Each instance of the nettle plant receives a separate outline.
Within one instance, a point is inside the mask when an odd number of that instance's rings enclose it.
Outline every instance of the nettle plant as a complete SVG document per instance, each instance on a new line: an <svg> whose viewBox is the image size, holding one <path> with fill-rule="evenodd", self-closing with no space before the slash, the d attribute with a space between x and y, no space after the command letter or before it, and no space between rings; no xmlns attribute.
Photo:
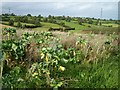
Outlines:
<svg viewBox="0 0 120 90"><path fill-rule="evenodd" d="M52 38L52 35L46 35L45 31L44 33L36 34L34 36L36 39L36 41L34 42L38 43L36 44L41 46L38 48L40 52L39 51L40 57L40 61L32 64L30 69L28 71L28 76L27 74L28 78L26 79L30 80L32 77L38 79L39 82L43 76L43 78L44 78L46 82L46 86L48 87L52 87L56 88L60 87L65 84L60 80L60 76L63 71L65 71L66 67L65 69L64 64L66 64L70 62L75 63L76 63L83 59L84 57L83 53L82 55L79 49L79 51L74 48L68 48L66 51L64 48L59 42L59 40L54 37ZM49 47L49 43L51 39L54 39L56 40L56 45L53 47ZM83 44L85 41L80 39L80 40L77 41L81 44ZM43 45L45 46L42 46Z"/></svg>
<svg viewBox="0 0 120 90"><path fill-rule="evenodd" d="M60 73L61 73L66 70L65 69L64 64L66 64L70 62L75 63L76 63L83 59L84 57L84 56L80 50L79 51L74 48L68 48L66 51L64 48L59 42L59 39L56 40L55 36L54 38L52 38L51 34L49 37L49 35L45 35L45 33L35 34L35 38L38 39L34 42L38 43L36 44L41 46L38 48L40 52L39 51L40 57L40 61L32 64L30 69L28 71L28 81L31 77L38 78L38 81L40 81L40 78L44 77L46 82L46 85L49 87L53 87L55 88L60 87L64 84L60 79ZM56 41L56 45L53 47L49 47L49 41L52 39L55 39ZM80 43L84 43L86 41L82 40L77 41ZM42 38L46 38L45 40ZM41 45L44 44L44 46Z"/></svg>
<svg viewBox="0 0 120 90"><path fill-rule="evenodd" d="M49 42L55 38L51 36L53 36L51 32L46 32L36 33L34 32L33 34L34 40L38 48L41 48L49 45Z"/></svg>
<svg viewBox="0 0 120 90"><path fill-rule="evenodd" d="M29 71L28 75L30 75L27 77L31 76L36 78L40 77L44 77L46 82L46 86L48 87L52 87L57 88L62 86L63 82L62 81L61 82L59 78L60 76L60 72L61 74L64 70L65 72L65 68L66 67L62 66L61 61L62 61L59 54L60 54L60 51L58 50L62 49L62 47L58 45L57 45L56 49L55 49L48 47L43 47L40 51L40 56L41 60L38 64L38 62L33 64L29 70L28 73Z"/></svg>
<svg viewBox="0 0 120 90"><path fill-rule="evenodd" d="M12 28L6 28L3 30L3 34L5 38L4 40L3 38L2 45L2 50L4 53L4 58L7 62L7 65L10 66L11 66L11 61L18 61L16 62L22 61L24 60L24 56L26 52L25 51L26 47L30 45L32 43L30 42L31 38L32 38L36 39L35 43L41 46L37 49L40 49L40 61L35 63L32 62L31 64L31 68L27 71L30 72L26 75L28 76L27 78L31 80L34 81L35 78L38 78L38 81L40 81L42 80L38 77L42 77L45 78L46 82L46 85L49 87L55 87L55 88L59 87L63 84L60 80L59 77L59 73L62 73L65 69L65 67L61 65L60 61L61 62L64 56L65 57L66 57L65 53L68 53L64 51L62 46L57 44L55 48L50 48L49 45L49 40L55 39L57 38L53 38L50 32L45 32L39 33L41 34L35 33L31 34L27 32L23 33L23 34L19 39L15 38L16 32L16 30ZM34 78L32 79L31 79L31 75ZM43 46L40 45L44 44L43 45Z"/></svg>
<svg viewBox="0 0 120 90"><path fill-rule="evenodd" d="M16 29L14 28L4 28L2 31L2 38L8 40L13 40L16 35Z"/></svg>
<svg viewBox="0 0 120 90"><path fill-rule="evenodd" d="M23 34L21 38L18 39L16 35L16 29L12 28L4 28L2 32L3 37L2 42L2 49L4 57L4 61L5 59L7 61L7 65L12 61L16 60L19 61L23 60L25 53L25 47L28 43L29 39L31 38L29 34L27 33Z"/></svg>
<svg viewBox="0 0 120 90"><path fill-rule="evenodd" d="M12 58L12 52L17 48L14 48L15 44L12 43L16 41L15 40L14 38L16 34L16 30L13 28L4 28L2 31L2 49L5 61L6 59L8 63L8 60Z"/></svg>

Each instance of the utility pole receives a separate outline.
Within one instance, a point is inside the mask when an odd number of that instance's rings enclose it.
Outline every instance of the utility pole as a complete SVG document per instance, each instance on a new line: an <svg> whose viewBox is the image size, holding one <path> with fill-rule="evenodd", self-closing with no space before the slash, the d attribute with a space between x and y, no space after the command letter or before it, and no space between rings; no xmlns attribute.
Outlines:
<svg viewBox="0 0 120 90"><path fill-rule="evenodd" d="M11 10L9 7L9 14L11 13L10 9Z"/></svg>
<svg viewBox="0 0 120 90"><path fill-rule="evenodd" d="M100 22L100 27L102 25L101 18L102 20L103 9L101 7L101 11Z"/></svg>
<svg viewBox="0 0 120 90"><path fill-rule="evenodd" d="M101 20L102 18L103 9L101 7Z"/></svg>

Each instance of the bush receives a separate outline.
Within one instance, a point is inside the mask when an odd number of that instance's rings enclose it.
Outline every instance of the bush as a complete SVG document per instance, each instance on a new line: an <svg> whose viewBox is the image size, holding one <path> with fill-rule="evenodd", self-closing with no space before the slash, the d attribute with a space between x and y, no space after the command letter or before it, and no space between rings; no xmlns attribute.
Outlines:
<svg viewBox="0 0 120 90"><path fill-rule="evenodd" d="M35 21L35 25L36 27L40 27L41 25L40 21L38 19L36 20Z"/></svg>
<svg viewBox="0 0 120 90"><path fill-rule="evenodd" d="M14 20L12 19L9 20L9 25L12 26L14 26Z"/></svg>
<svg viewBox="0 0 120 90"><path fill-rule="evenodd" d="M22 24L19 22L18 21L17 26L18 28L22 28Z"/></svg>
<svg viewBox="0 0 120 90"><path fill-rule="evenodd" d="M82 22L79 22L79 25L82 25Z"/></svg>
<svg viewBox="0 0 120 90"><path fill-rule="evenodd" d="M93 23L92 19L89 19L88 24L93 24Z"/></svg>
<svg viewBox="0 0 120 90"><path fill-rule="evenodd" d="M88 25L89 28L92 28L90 27L92 26Z"/></svg>

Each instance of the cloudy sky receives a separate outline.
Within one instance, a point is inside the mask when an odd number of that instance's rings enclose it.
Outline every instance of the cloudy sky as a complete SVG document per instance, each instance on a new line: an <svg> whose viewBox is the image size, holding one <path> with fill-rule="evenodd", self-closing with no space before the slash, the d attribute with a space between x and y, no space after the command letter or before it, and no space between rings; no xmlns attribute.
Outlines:
<svg viewBox="0 0 120 90"><path fill-rule="evenodd" d="M28 2L28 0L20 1L18 0L17 2L14 0L4 0L4 2L2 2L2 13L7 13L9 12L9 8L10 8L10 12L13 13L17 14L18 15L25 15L29 13L33 15L38 15L40 14L44 16L53 15L59 15L72 16L89 17L94 17L99 18L101 15L101 8L103 9L102 14L102 18L110 19L110 18L114 19L118 19L118 0L108 0L110 1L106 0L102 1L103 0L86 0L82 1L78 0L71 0L67 1L69 0L64 1L66 0L61 1L55 0L44 0L44 1L42 0L38 2L39 1L35 0L34 1L33 3L33 0L32 0Z"/></svg>

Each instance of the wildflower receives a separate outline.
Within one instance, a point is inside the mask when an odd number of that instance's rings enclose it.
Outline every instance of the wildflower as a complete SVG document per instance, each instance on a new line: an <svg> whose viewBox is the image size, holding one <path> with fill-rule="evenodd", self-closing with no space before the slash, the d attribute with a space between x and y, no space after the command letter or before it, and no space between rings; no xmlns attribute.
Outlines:
<svg viewBox="0 0 120 90"><path fill-rule="evenodd" d="M43 59L45 55L42 53L41 54L41 59Z"/></svg>
<svg viewBox="0 0 120 90"><path fill-rule="evenodd" d="M38 75L38 73L35 73L31 75L33 76L33 77Z"/></svg>
<svg viewBox="0 0 120 90"><path fill-rule="evenodd" d="M78 40L76 43L76 47L79 43L79 42Z"/></svg>
<svg viewBox="0 0 120 90"><path fill-rule="evenodd" d="M46 54L46 62L48 62L48 56Z"/></svg>
<svg viewBox="0 0 120 90"><path fill-rule="evenodd" d="M74 50L73 54L75 57L76 54Z"/></svg>
<svg viewBox="0 0 120 90"><path fill-rule="evenodd" d="M25 81L21 78L19 78L18 81Z"/></svg>
<svg viewBox="0 0 120 90"><path fill-rule="evenodd" d="M58 70L63 71L65 70L65 67L61 66L60 66Z"/></svg>

